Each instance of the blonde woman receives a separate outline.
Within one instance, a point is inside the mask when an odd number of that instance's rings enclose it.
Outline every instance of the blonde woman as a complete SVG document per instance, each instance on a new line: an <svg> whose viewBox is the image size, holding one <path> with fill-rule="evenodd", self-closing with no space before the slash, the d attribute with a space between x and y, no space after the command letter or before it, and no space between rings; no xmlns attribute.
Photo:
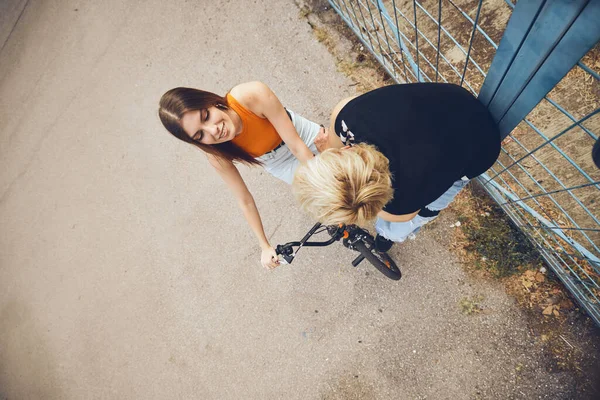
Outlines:
<svg viewBox="0 0 600 400"><path fill-rule="evenodd" d="M495 162L500 150L500 133L488 110L466 90L451 84L415 83L383 87L353 98L342 100L332 112L330 131L319 136L316 141L321 154L297 170L293 184L294 192L303 209L324 224L347 223L363 224L376 218L377 248L386 252L394 242L402 242L438 215L470 180L484 172Z"/></svg>
<svg viewBox="0 0 600 400"><path fill-rule="evenodd" d="M236 167L237 163L263 167L272 175L290 184L297 166L313 157L317 151L314 141L321 129L318 125L283 107L280 101L268 86L260 82L247 82L236 86L223 96L197 89L181 87L171 89L160 98L158 114L163 125L173 136L202 150L207 154L209 162L229 187L261 247L261 264L268 268L275 268L279 263L276 253L266 237L258 209L250 192Z"/></svg>

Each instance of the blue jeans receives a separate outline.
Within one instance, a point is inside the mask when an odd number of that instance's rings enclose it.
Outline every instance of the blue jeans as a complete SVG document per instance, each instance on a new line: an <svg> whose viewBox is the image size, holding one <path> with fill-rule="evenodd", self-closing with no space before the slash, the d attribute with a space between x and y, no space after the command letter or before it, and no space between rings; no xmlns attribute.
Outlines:
<svg viewBox="0 0 600 400"><path fill-rule="evenodd" d="M402 242L419 231L420 228L438 216L426 217L416 215L412 220L405 222L391 222L378 218L375 225L376 230L378 234L386 238L395 242ZM470 180L465 177L455 182L449 189L433 202L425 207L432 211L439 211L445 209L454 199L463 187L467 185Z"/></svg>

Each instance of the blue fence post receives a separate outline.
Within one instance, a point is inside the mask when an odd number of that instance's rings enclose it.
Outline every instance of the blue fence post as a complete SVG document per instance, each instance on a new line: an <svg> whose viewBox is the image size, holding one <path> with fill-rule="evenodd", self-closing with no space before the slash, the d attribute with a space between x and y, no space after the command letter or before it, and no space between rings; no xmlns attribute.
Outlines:
<svg viewBox="0 0 600 400"><path fill-rule="evenodd" d="M480 91L479 98L488 108L499 125L504 139L518 124L568 72L600 39L600 1L596 0L549 1L543 0L530 0L517 2L486 79Z"/></svg>

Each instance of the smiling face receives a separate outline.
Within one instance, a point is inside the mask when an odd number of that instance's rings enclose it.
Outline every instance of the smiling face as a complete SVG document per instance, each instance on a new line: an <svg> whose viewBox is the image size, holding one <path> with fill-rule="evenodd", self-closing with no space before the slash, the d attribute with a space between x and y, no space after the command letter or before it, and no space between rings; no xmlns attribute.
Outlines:
<svg viewBox="0 0 600 400"><path fill-rule="evenodd" d="M240 118L231 118L236 116L233 112L229 113L229 109L223 109L213 106L206 109L184 112L180 122L183 129L190 138L197 142L208 145L212 145L226 142L231 140L241 132L241 121L236 121Z"/></svg>

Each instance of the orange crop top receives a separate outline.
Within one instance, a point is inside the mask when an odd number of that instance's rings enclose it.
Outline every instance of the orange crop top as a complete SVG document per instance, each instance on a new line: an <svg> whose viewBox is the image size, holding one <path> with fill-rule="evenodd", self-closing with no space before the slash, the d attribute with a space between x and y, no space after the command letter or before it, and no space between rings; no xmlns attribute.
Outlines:
<svg viewBox="0 0 600 400"><path fill-rule="evenodd" d="M232 109L240 116L243 126L242 132L231 141L253 157L259 157L276 148L282 141L280 136L268 119L259 117L243 106L231 95L227 94L226 98L229 106Z"/></svg>

